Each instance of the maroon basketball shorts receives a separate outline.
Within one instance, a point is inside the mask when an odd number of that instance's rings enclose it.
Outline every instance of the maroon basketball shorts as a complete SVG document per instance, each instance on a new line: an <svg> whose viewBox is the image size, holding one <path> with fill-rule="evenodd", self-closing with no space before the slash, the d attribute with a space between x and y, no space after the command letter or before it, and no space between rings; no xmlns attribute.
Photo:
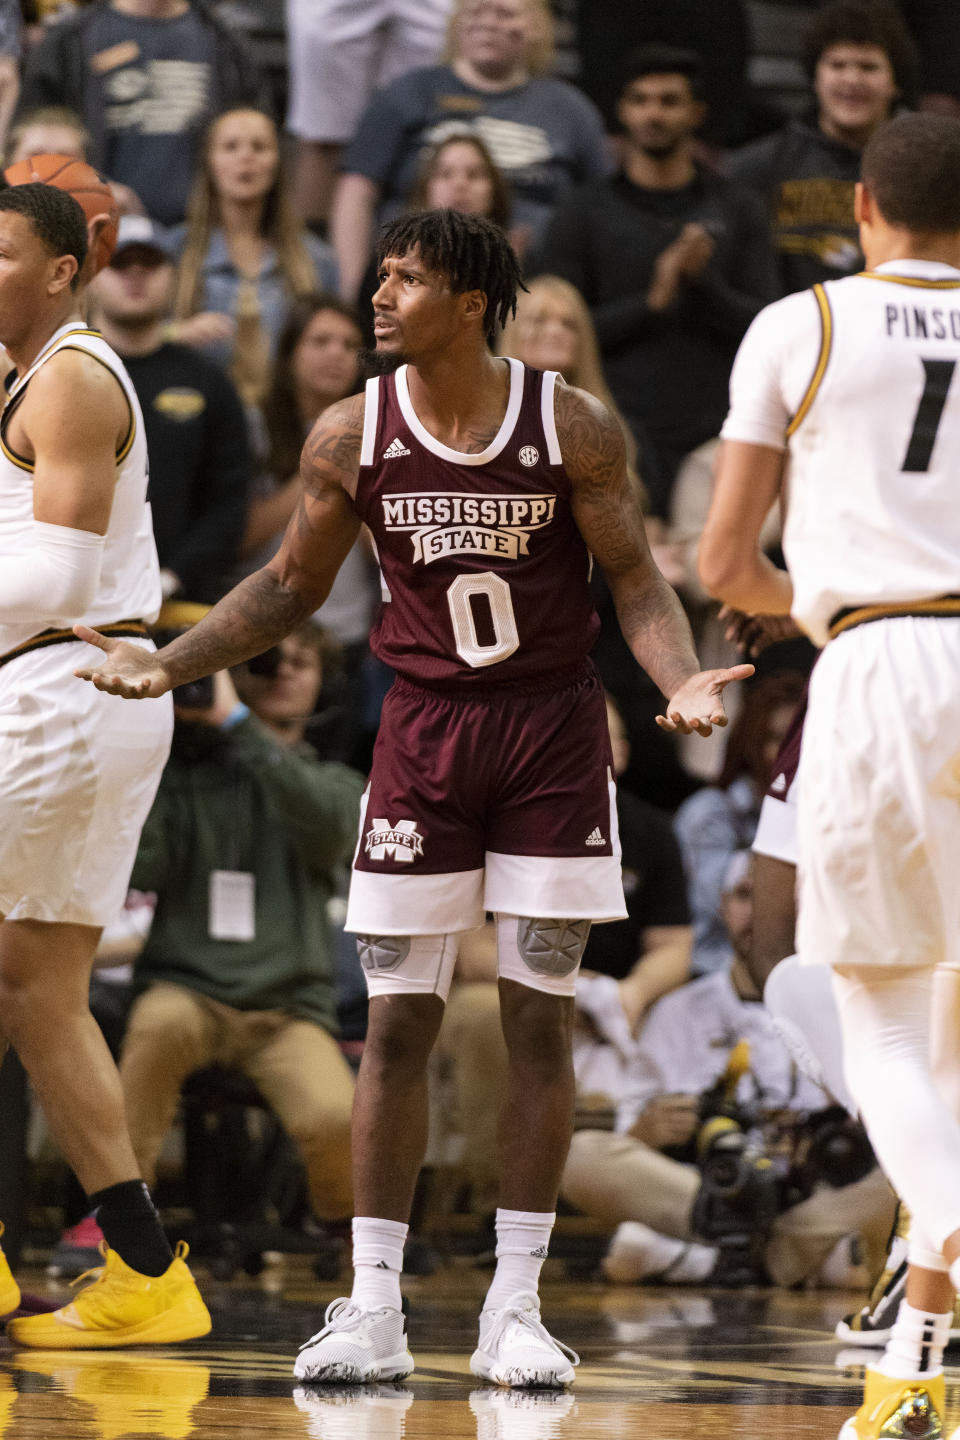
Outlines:
<svg viewBox="0 0 960 1440"><path fill-rule="evenodd" d="M752 846L752 852L795 865L798 859L797 838L797 792L795 783L799 764L804 725L807 709L807 691L805 688L772 767L771 779L763 799L757 829Z"/></svg>
<svg viewBox="0 0 960 1440"><path fill-rule="evenodd" d="M579 679L561 689L452 698L398 679L385 700L369 786L363 800L346 927L351 932L388 936L433 935L475 929L488 911L537 918L609 920L625 916L611 757L603 692L592 666Z"/></svg>

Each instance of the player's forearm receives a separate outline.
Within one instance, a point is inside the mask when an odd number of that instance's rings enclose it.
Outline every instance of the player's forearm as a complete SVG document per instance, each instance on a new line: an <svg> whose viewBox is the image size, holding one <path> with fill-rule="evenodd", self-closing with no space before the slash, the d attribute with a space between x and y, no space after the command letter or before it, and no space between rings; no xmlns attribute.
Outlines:
<svg viewBox="0 0 960 1440"><path fill-rule="evenodd" d="M622 633L634 657L669 700L688 679L700 670L689 623L678 596L656 569L652 572L634 572L618 577L608 577Z"/></svg>
<svg viewBox="0 0 960 1440"><path fill-rule="evenodd" d="M791 611L793 596L792 582L786 571L780 569L758 550L754 553L739 555L730 548L712 542L707 531L701 544L699 563L700 578L709 592L723 603L750 614L787 615Z"/></svg>
<svg viewBox="0 0 960 1440"><path fill-rule="evenodd" d="M210 611L197 625L162 649L158 656L174 687L230 667L263 652L276 644L316 608L312 597L284 584L270 568L263 568L245 579Z"/></svg>

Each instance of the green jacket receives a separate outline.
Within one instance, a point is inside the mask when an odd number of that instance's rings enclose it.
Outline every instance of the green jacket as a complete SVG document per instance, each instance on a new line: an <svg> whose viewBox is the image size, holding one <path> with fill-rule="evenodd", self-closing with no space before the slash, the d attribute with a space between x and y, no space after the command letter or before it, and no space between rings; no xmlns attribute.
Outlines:
<svg viewBox="0 0 960 1440"><path fill-rule="evenodd" d="M204 731L200 757L188 760L175 747L143 831L131 881L132 888L158 894L154 923L134 974L138 991L160 981L182 985L240 1010L280 1010L336 1030L336 1003L327 905L334 888L334 868L349 857L355 843L363 782L359 774L341 764L321 763L307 746L281 747L251 715L228 729ZM255 886L255 939L248 941L212 939L209 932L210 874L215 870L250 872Z"/></svg>

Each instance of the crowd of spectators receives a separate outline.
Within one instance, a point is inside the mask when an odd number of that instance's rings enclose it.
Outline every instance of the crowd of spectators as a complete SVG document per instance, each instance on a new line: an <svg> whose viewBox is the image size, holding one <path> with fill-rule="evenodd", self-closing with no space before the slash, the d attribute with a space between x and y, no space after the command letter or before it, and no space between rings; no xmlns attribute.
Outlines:
<svg viewBox="0 0 960 1440"><path fill-rule="evenodd" d="M89 288L90 317L125 361L143 405L150 455L150 491L166 601L208 605L273 553L298 501L298 452L317 415L363 383L377 225L403 212L447 206L488 217L505 230L525 269L526 289L497 349L562 374L603 401L619 420L656 557L683 599L710 664L731 658L693 563L733 356L753 316L771 299L860 267L852 202L861 151L873 130L904 105L960 110L960 11L932 0L674 0L658 7L608 0L286 0L287 71L269 72L244 26L250 8L223 0L0 0L0 139L6 163L45 151L84 157L111 180L122 216L114 258ZM362 534L313 626L265 663L178 704L177 743L136 863L135 884L155 895L153 927L126 983L135 1003L121 1063L135 1146L151 1176L185 1075L214 1058L245 1066L302 1146L316 1219L342 1221L350 1206L344 1159L350 1077L335 1045L336 1011L362 1037L357 974L334 928L355 807L389 677L365 643L380 595L375 555ZM565 1178L565 1198L616 1232L606 1265L610 1278L707 1278L719 1252L696 1237L690 1145L708 1092L743 1039L753 1048L744 1085L770 1111L827 1109L831 1097L799 1090L740 961L749 939L747 852L771 763L813 658L804 643L769 651L735 703L735 723L699 765L651 723L660 701L622 648L602 576L594 577L603 630L595 656L608 691L629 917L590 939L578 1003L577 1071L583 1113L616 1115L616 1132L583 1124ZM504 1065L488 932L466 938L439 1048L444 1129L457 1137L469 1201L481 1215L492 1208L494 1118ZM851 1232L881 1227L890 1205L882 1182L870 1173L824 1224L822 1197L809 1195L769 1237L766 1271L786 1284L810 1279ZM803 13L802 39L789 59L808 86L800 97L755 82L763 70L751 37L765 9Z"/></svg>

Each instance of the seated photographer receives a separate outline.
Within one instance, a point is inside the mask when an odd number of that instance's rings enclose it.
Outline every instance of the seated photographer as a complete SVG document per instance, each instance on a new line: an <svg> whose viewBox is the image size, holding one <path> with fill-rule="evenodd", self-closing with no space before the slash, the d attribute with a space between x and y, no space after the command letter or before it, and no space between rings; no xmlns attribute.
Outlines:
<svg viewBox="0 0 960 1440"><path fill-rule="evenodd" d="M722 910L733 953L728 967L698 979L660 1000L650 1011L628 1068L627 1085L617 1113L617 1133L581 1129L574 1136L561 1188L564 1199L616 1229L603 1266L609 1280L668 1283L734 1283L767 1278L780 1285L862 1282L861 1266L849 1267L857 1236L866 1263L881 1260L893 1213L893 1197L854 1122L830 1109L830 1098L796 1069L754 987L745 962L750 946L752 894L748 852L736 853L723 882Z"/></svg>
<svg viewBox="0 0 960 1440"><path fill-rule="evenodd" d="M215 1062L241 1068L255 1083L303 1155L314 1217L330 1224L352 1216L349 1130L354 1079L336 1041L333 953L326 906L335 888L335 868L348 858L355 842L362 778L343 765L320 762L302 738L321 691L324 633L308 624L293 632L278 648L237 669L174 691L176 721L171 755L143 832L131 884L157 896L153 926L134 969L135 999L123 1045L120 1068L130 1130L138 1161L152 1182L161 1145L174 1117L182 1084L192 1072Z"/></svg>

